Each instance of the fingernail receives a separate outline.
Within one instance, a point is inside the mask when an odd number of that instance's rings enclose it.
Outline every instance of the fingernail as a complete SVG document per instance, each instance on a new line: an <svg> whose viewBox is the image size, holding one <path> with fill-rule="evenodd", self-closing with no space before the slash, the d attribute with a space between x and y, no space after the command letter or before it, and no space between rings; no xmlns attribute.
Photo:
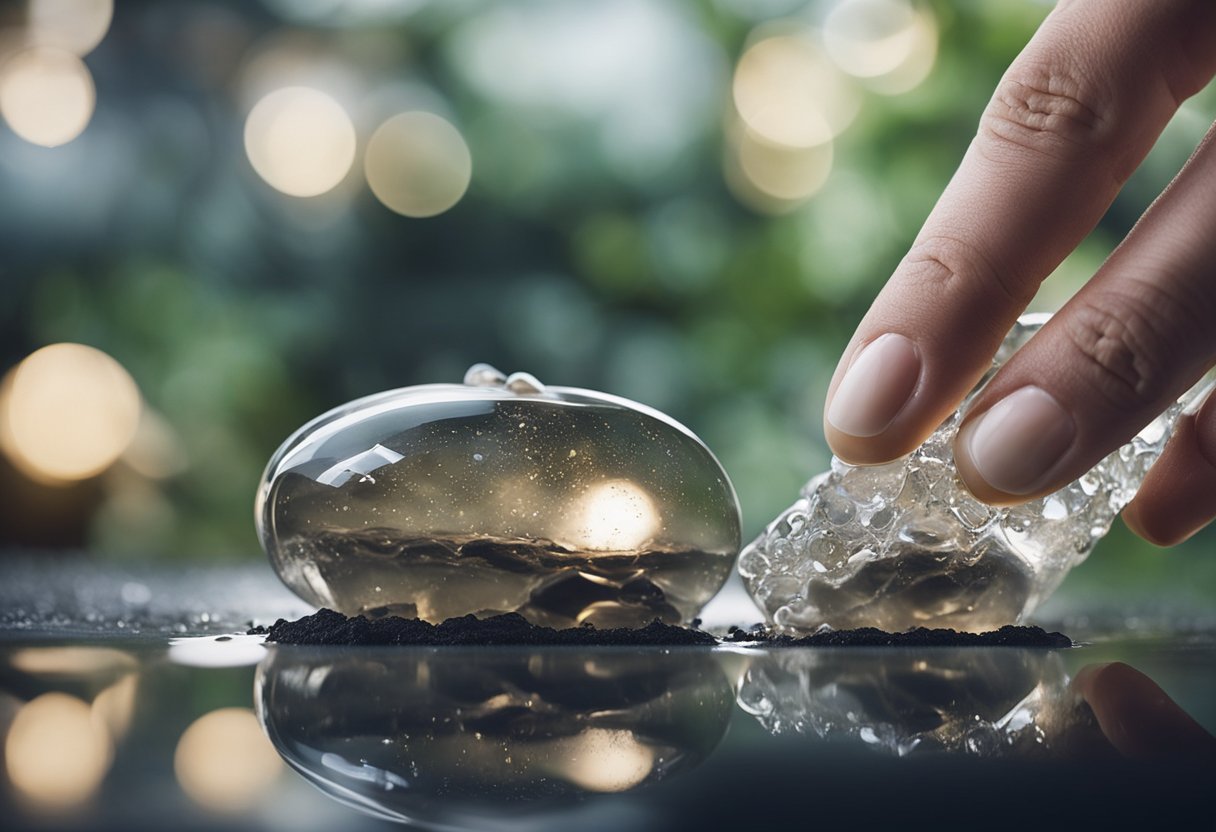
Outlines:
<svg viewBox="0 0 1216 832"><path fill-rule="evenodd" d="M888 427L913 394L922 366L914 343L903 335L887 333L867 345L853 361L837 388L828 409L827 420L835 429L852 436L867 437L878 435Z"/></svg>
<svg viewBox="0 0 1216 832"><path fill-rule="evenodd" d="M956 443L956 453L966 456L962 462L970 461L970 466L992 489L1013 495L1027 494L1037 489L1071 444L1075 435L1075 427L1071 417L1053 396L1037 386L1026 386L1010 394L962 429Z"/></svg>

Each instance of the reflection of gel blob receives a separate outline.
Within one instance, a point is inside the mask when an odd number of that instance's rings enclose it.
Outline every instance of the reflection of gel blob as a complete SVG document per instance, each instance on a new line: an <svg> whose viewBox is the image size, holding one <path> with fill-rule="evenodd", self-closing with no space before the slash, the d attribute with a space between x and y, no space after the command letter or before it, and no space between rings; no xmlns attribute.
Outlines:
<svg viewBox="0 0 1216 832"><path fill-rule="evenodd" d="M1083 727L1066 692L1068 678L1057 652L1003 648L990 650L932 648L927 650L895 651L779 650L760 655L747 670L739 689L738 704L773 734L797 733L837 741L852 741L896 755L946 752L980 756L1045 757L1068 750L1066 731Z"/></svg>
<svg viewBox="0 0 1216 832"><path fill-rule="evenodd" d="M1055 493L1012 508L993 508L976 501L957 477L951 448L960 415L973 395L913 453L888 465L856 468L833 458L831 470L809 481L798 501L781 515L741 555L738 568L752 596L776 626L790 631L812 630L824 624L837 629L872 626L894 631L920 626L982 631L1022 620L1056 589L1070 569L1084 560L1131 497L1164 446L1182 404L1175 405L1084 476ZM1023 317L1008 335L980 387L1047 319L1042 315Z"/></svg>
<svg viewBox="0 0 1216 832"><path fill-rule="evenodd" d="M578 828L570 813L588 795L626 792L672 778L704 762L723 737L733 709L733 688L714 655L704 651L533 650L498 647L482 651L364 650L354 654L314 648L275 651L258 667L254 704L268 736L287 763L333 799L375 816L436 829L481 829Z"/></svg>
<svg viewBox="0 0 1216 832"><path fill-rule="evenodd" d="M401 389L357 400L319 417L294 434L272 457L258 495L257 520L261 540L283 582L307 600L348 613L392 613L439 621L452 616L518 611L537 623L553 625L639 626L658 618L670 623L689 620L721 588L740 545L739 513L734 491L720 465L695 435L663 414L626 400L584 390L543 386L525 373L506 378L481 364L469 371L465 385L430 385Z"/></svg>

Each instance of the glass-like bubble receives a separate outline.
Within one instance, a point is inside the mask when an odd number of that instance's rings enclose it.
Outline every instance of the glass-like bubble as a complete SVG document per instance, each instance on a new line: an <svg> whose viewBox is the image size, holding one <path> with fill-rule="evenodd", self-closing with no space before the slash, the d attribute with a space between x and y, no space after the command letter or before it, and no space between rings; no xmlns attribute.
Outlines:
<svg viewBox="0 0 1216 832"><path fill-rule="evenodd" d="M1020 320L1006 338L988 373L957 410L914 452L886 465L857 467L833 458L831 469L807 482L799 499L742 552L738 568L749 591L772 623L784 631L810 631L825 625L838 629L872 626L896 632L918 626L980 631L1022 621L1057 588L1070 569L1083 561L1133 495L1149 469L1161 453L1184 406L1201 398L1206 385L1199 385L1084 476L1052 494L1010 508L995 508L976 501L956 474L952 443L968 403L1002 364L1048 320L1046 315L1027 315Z"/></svg>
<svg viewBox="0 0 1216 832"><path fill-rule="evenodd" d="M643 625L657 618L671 624L691 619L725 582L740 544L740 515L733 487L714 455L686 428L659 412L627 400L592 391L544 386L526 373L506 377L486 365L476 365L463 383L409 387L363 398L326 413L297 431L271 458L259 491L256 511L260 539L282 581L306 600L350 614L396 614L438 622L450 617L518 611L535 623L558 627L589 623L602 627Z"/></svg>

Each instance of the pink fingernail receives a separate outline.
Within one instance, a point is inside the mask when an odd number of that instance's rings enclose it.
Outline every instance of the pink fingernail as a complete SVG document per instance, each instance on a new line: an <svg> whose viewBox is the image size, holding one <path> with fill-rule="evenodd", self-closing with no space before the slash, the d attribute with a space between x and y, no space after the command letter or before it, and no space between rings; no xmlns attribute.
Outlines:
<svg viewBox="0 0 1216 832"><path fill-rule="evenodd" d="M1011 495L1028 494L1038 489L1073 442L1075 431L1073 419L1052 395L1038 386L1027 386L1013 392L963 428L956 442L956 453L968 460L976 473L992 488Z"/></svg>
<svg viewBox="0 0 1216 832"><path fill-rule="evenodd" d="M875 436L886 430L911 397L920 375L921 363L915 344L903 335L889 333L881 336L863 348L846 372L835 392L827 412L827 420L835 429L852 436L861 437Z"/></svg>

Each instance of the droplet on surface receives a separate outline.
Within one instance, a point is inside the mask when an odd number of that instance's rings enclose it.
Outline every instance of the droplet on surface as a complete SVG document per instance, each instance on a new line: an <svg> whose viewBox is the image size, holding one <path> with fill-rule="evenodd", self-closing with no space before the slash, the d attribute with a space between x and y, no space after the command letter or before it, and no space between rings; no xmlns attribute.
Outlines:
<svg viewBox="0 0 1216 832"><path fill-rule="evenodd" d="M350 614L400 614L437 622L454 616L519 611L534 622L552 626L641 626L657 618L670 623L690 620L724 583L740 544L740 519L734 490L717 460L691 432L665 415L629 401L591 391L520 383L483 367L468 376L474 384L417 386L371 396L330 411L295 433L272 458L259 491L257 513L261 541L282 580L306 600Z"/></svg>

